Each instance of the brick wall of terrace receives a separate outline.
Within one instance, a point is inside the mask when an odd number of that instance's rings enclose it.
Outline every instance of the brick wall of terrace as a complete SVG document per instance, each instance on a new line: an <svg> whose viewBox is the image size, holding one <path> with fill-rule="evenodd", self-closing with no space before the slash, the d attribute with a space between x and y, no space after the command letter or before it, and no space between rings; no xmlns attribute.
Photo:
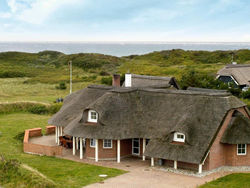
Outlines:
<svg viewBox="0 0 250 188"><path fill-rule="evenodd" d="M33 143L29 142L30 138L35 137L41 137L42 135L42 129L40 128L33 128L35 129L31 129L25 130L25 133L23 143L23 149L25 153L30 153L42 155L53 156L58 155L62 155L62 147L57 145L53 146L46 145ZM46 133L48 129L51 135L53 133L53 129L50 125L49 128L47 125L46 129ZM55 128L54 129L55 131Z"/></svg>

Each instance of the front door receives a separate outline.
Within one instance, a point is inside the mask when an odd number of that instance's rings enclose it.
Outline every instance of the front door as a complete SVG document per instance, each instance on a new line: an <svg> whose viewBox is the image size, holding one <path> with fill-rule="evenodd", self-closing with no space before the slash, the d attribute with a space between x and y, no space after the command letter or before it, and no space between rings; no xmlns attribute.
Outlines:
<svg viewBox="0 0 250 188"><path fill-rule="evenodd" d="M132 154L135 155L140 155L140 139L139 138L135 138L133 139L132 140Z"/></svg>

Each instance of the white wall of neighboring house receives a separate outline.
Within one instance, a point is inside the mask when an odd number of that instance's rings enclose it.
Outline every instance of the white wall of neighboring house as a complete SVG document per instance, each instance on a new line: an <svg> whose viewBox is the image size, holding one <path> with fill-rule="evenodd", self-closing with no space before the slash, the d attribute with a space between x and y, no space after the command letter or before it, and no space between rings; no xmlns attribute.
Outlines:
<svg viewBox="0 0 250 188"><path fill-rule="evenodd" d="M132 75L130 74L125 74L125 87L131 87L132 85Z"/></svg>

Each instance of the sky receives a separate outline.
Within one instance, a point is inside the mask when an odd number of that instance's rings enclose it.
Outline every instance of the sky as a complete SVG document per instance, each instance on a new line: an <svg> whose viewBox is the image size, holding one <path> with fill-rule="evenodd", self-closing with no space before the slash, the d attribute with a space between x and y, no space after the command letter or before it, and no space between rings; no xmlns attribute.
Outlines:
<svg viewBox="0 0 250 188"><path fill-rule="evenodd" d="M250 42L250 0L0 0L0 41L101 41L105 42L112 41L139 41L180 42Z"/></svg>

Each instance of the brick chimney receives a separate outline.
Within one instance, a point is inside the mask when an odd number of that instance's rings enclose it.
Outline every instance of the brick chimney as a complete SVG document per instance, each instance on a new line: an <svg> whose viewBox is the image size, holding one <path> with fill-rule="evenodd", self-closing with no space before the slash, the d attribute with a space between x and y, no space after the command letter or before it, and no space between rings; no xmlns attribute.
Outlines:
<svg viewBox="0 0 250 188"><path fill-rule="evenodd" d="M113 77L112 82L112 86L120 87L120 75L118 74L114 74Z"/></svg>

